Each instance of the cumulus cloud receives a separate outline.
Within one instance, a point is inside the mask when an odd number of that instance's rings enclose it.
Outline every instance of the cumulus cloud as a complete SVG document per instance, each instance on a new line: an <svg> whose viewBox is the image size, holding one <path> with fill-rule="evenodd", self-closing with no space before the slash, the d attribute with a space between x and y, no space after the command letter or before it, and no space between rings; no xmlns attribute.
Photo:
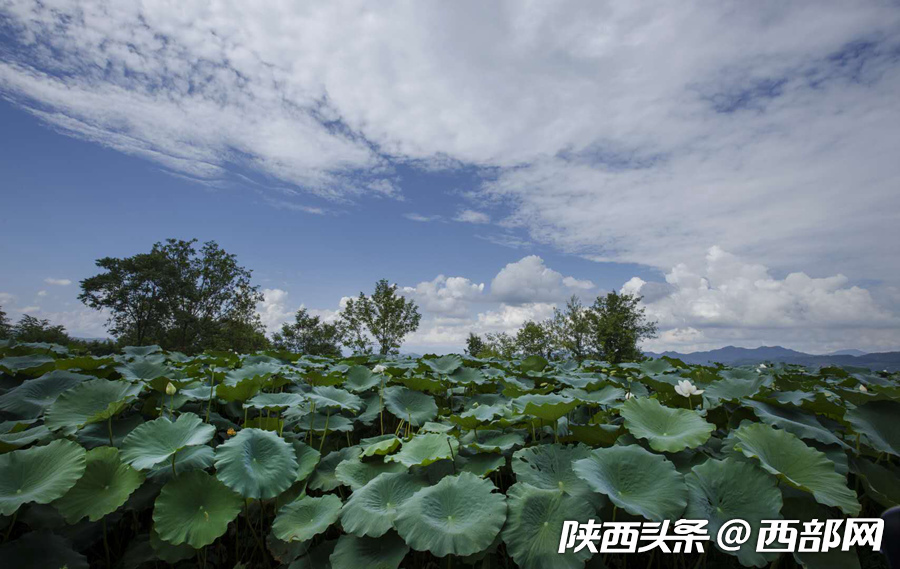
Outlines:
<svg viewBox="0 0 900 569"><path fill-rule="evenodd" d="M490 222L490 216L485 213L469 209L466 209L459 212L454 218L454 221L477 224L485 224Z"/></svg>
<svg viewBox="0 0 900 569"><path fill-rule="evenodd" d="M406 219L417 222L428 222L435 221L441 219L441 217L437 215L424 215L417 213L411 212L411 213L402 214Z"/></svg>
<svg viewBox="0 0 900 569"><path fill-rule="evenodd" d="M61 279L48 277L44 279L45 283L56 286L68 286L73 282L69 279Z"/></svg>
<svg viewBox="0 0 900 569"><path fill-rule="evenodd" d="M463 317L468 314L470 303L482 300L485 285L481 283L477 284L464 277L448 277L440 275L433 280L420 283L414 287L407 286L401 289L402 294L415 300L423 310L429 313L446 317Z"/></svg>
<svg viewBox="0 0 900 569"><path fill-rule="evenodd" d="M589 290L595 286L591 281L565 277L560 273L545 266L543 259L535 255L530 255L516 262L508 264L498 273L491 283L491 294L493 299L501 302L513 304L517 303L554 302L563 301L574 292Z"/></svg>
<svg viewBox="0 0 900 569"><path fill-rule="evenodd" d="M659 349L703 349L734 343L754 347L763 344L782 343L792 348L818 351L830 347L844 348L851 344L862 346L862 342L868 342L864 349L895 349L900 340L900 317L880 307L867 289L852 285L844 275L812 277L802 272L793 272L780 279L773 276L767 267L746 261L717 247L711 247L700 264L679 263L665 275L666 283L649 283L634 277L621 288L622 292L643 295L648 317L658 321L661 333L659 338L648 343L648 347Z"/></svg>
<svg viewBox="0 0 900 569"><path fill-rule="evenodd" d="M301 308L305 308L304 304L296 305L291 305L288 292L282 289L275 288L262 290L264 300L257 304L256 310L268 335L280 330L283 323L293 323L296 312ZM308 314L319 317L324 323L334 323L338 318L340 313L349 297L343 297L340 301L340 310L307 308Z"/></svg>

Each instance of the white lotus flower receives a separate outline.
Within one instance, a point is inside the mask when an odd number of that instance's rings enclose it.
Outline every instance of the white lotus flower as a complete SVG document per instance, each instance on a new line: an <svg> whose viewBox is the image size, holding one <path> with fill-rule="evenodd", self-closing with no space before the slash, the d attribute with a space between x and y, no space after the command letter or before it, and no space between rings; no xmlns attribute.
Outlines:
<svg viewBox="0 0 900 569"><path fill-rule="evenodd" d="M861 384L860 384L858 388L860 392L867 393L868 391L867 387L865 385Z"/></svg>
<svg viewBox="0 0 900 569"><path fill-rule="evenodd" d="M176 386L170 382L169 382L166 387L165 389L165 393L171 396L172 396L176 394L177 390Z"/></svg>
<svg viewBox="0 0 900 569"><path fill-rule="evenodd" d="M624 399L627 400L634 398L635 396L632 392L628 391L630 392L626 392Z"/></svg>
<svg viewBox="0 0 900 569"><path fill-rule="evenodd" d="M372 371L377 374L383 373L387 370L386 366L379 364L375 366L374 367Z"/></svg>
<svg viewBox="0 0 900 569"><path fill-rule="evenodd" d="M681 380L675 387L676 393L685 397L690 397L694 395L698 395L703 394L705 390L696 389L698 388L688 380Z"/></svg>
<svg viewBox="0 0 900 569"><path fill-rule="evenodd" d="M767 369L767 366L764 364L760 364L758 367L758 369L762 370Z"/></svg>

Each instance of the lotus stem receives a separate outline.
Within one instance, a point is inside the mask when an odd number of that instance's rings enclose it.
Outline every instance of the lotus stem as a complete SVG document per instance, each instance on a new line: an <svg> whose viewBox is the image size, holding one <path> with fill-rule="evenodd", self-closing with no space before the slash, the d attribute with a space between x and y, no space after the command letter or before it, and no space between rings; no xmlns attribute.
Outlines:
<svg viewBox="0 0 900 569"><path fill-rule="evenodd" d="M3 542L5 543L9 538L16 523L18 511L18 508L14 513L8 529L4 536Z"/></svg>
<svg viewBox="0 0 900 569"><path fill-rule="evenodd" d="M326 415L325 425L321 441L320 442L319 453L321 454L327 434L328 425L330 417L330 409Z"/></svg>
<svg viewBox="0 0 900 569"><path fill-rule="evenodd" d="M208 425L209 419L211 406L214 393L214 385L215 387L214 378L214 372L210 369L210 391L208 403L205 420Z"/></svg>
<svg viewBox="0 0 900 569"><path fill-rule="evenodd" d="M108 431L110 446L113 447L115 446L114 443L113 433L111 424L112 416L110 416L107 421L108 427Z"/></svg>
<svg viewBox="0 0 900 569"><path fill-rule="evenodd" d="M173 478L177 476L176 466L175 468L177 452L177 450L172 456L171 464L173 476Z"/></svg>
<svg viewBox="0 0 900 569"><path fill-rule="evenodd" d="M382 375L381 388L379 391L379 403L380 411L379 413L380 417L381 435L384 435L384 430L383 409L384 411L383 402L383 398L384 380Z"/></svg>
<svg viewBox="0 0 900 569"><path fill-rule="evenodd" d="M450 441L450 437L448 435L447 440L448 445L450 452L451 458L451 462L453 469L454 474L456 474L457 473L455 463L455 457L453 452L452 445Z"/></svg>

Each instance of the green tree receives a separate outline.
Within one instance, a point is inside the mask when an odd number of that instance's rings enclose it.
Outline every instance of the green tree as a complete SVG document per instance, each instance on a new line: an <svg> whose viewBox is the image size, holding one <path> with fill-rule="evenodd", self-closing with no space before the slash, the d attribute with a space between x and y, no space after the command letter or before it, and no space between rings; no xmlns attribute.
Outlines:
<svg viewBox="0 0 900 569"><path fill-rule="evenodd" d="M370 353L373 343L382 355L398 353L404 337L417 329L420 322L421 316L415 303L397 293L397 285L390 285L386 279L377 281L375 291L370 297L361 292L357 298L348 301L341 313L341 330L346 335L345 344L357 353Z"/></svg>
<svg viewBox="0 0 900 569"><path fill-rule="evenodd" d="M41 319L25 314L13 328L12 335L17 341L22 343L31 342L40 342L66 345L71 341L63 325L53 325L46 319Z"/></svg>
<svg viewBox="0 0 900 569"><path fill-rule="evenodd" d="M618 363L643 360L643 355L638 345L641 340L656 337L657 327L655 322L648 321L644 309L639 306L642 297L628 294L620 294L614 291L604 296L598 296L589 312L590 328L589 345L594 355L612 363Z"/></svg>
<svg viewBox="0 0 900 569"><path fill-rule="evenodd" d="M92 308L106 310L110 313L109 332L122 342L139 345L157 343L166 348L192 353L214 348L249 349L265 344L264 331L255 310L256 304L263 299L258 287L251 284L251 271L239 265L235 256L224 251L213 240L196 249L195 241L169 239L164 243L156 243L150 252L129 257L99 259L96 265L105 271L82 281L80 300Z"/></svg>
<svg viewBox="0 0 900 569"><path fill-rule="evenodd" d="M483 339L478 335L470 331L466 341L466 353L473 357L478 357L482 352L486 350L487 346Z"/></svg>
<svg viewBox="0 0 900 569"><path fill-rule="evenodd" d="M5 311L4 312L1 305L0 307L0 339L6 339L11 337L12 333L12 326L8 317Z"/></svg>
<svg viewBox="0 0 900 569"><path fill-rule="evenodd" d="M580 362L587 357L590 348L591 326L590 310L584 307L578 297L574 295L567 301L565 310L554 309L554 316L548 323L551 333L554 349L567 355Z"/></svg>
<svg viewBox="0 0 900 569"><path fill-rule="evenodd" d="M272 338L273 348L310 355L331 356L341 356L340 344L342 340L342 334L338 325L322 322L319 316L310 315L304 307L297 311L294 323L284 323L280 332L276 332Z"/></svg>
<svg viewBox="0 0 900 569"><path fill-rule="evenodd" d="M487 333L485 342L487 346L485 351L491 356L506 359L511 359L516 356L517 348L515 338L505 332L498 333Z"/></svg>
<svg viewBox="0 0 900 569"><path fill-rule="evenodd" d="M532 321L527 321L518 331L515 337L515 345L518 352L524 356L538 355L547 358L551 356L552 349L551 338L548 325Z"/></svg>

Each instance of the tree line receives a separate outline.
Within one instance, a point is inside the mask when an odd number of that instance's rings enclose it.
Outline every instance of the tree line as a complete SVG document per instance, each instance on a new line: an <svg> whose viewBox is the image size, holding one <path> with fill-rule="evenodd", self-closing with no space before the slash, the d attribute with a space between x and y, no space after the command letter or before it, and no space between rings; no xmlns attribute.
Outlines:
<svg viewBox="0 0 900 569"><path fill-rule="evenodd" d="M252 271L240 265L235 255L225 252L214 240L199 245L197 240L168 240L154 244L149 252L121 258L105 257L95 261L100 273L81 281L79 299L87 306L108 313L107 329L116 342L91 342L70 338L63 327L25 314L14 326L0 307L0 339L13 339L19 342L43 342L74 346L90 352L108 353L118 346L156 344L167 350L193 354L211 350L232 350L243 353L272 349L313 355L340 356L344 349L353 353L397 354L406 336L417 330L422 317L415 302L398 293L397 286L384 279L377 281L374 292L347 300L334 322L328 322L302 308L269 339L255 307L264 297L258 286L251 283ZM655 334L656 324L648 321L639 305L640 297L613 292L597 298L591 306L585 306L574 296L546 322L527 321L515 334L488 334L483 338L473 333L468 336L466 352L473 356L511 358L538 354L547 358L602 359L613 362L642 360L638 342Z"/></svg>

